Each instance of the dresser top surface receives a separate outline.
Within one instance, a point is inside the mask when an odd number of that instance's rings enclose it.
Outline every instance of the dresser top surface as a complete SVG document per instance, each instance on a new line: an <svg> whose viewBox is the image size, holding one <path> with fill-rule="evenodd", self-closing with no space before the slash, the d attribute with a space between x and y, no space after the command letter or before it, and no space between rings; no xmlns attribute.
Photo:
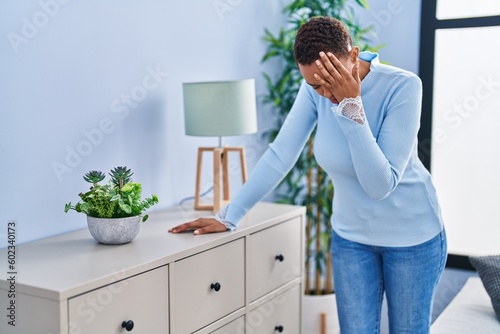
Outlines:
<svg viewBox="0 0 500 334"><path fill-rule="evenodd" d="M195 236L192 232L173 234L168 232L169 228L197 218L211 216L209 211L195 211L190 208L177 207L151 212L148 222L142 223L140 233L131 243L120 245L104 245L94 241L87 228L23 244L16 245L17 268L16 291L56 300L62 300L101 286L147 271L245 236L276 224L304 214L305 207L268 203L258 203L242 220L235 231ZM0 289L8 290L8 282L3 277L0 281ZM0 258L7 258L7 249L0 249ZM7 262L3 261L3 272L6 273Z"/></svg>

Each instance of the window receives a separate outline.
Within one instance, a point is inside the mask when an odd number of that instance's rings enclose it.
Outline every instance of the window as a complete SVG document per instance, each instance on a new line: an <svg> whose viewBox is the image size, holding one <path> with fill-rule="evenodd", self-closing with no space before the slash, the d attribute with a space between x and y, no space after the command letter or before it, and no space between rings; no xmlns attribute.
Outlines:
<svg viewBox="0 0 500 334"><path fill-rule="evenodd" d="M500 15L500 1L496 0L473 0L475 1L467 0L437 0L436 16L439 20L463 18L482 17L496 15Z"/></svg>
<svg viewBox="0 0 500 334"><path fill-rule="evenodd" d="M500 254L500 211L497 207L500 203L500 133L500 65L497 58L500 53L500 2L485 0L471 2L464 0L434 0L422 2L420 62L420 74L424 87L422 128L419 134L421 159L431 172L437 188L448 238L449 253L457 255Z"/></svg>

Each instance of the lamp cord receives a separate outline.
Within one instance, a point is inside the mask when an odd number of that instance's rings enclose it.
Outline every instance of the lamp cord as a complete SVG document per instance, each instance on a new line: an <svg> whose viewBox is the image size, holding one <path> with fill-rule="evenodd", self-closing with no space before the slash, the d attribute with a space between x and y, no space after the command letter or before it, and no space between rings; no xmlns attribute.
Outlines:
<svg viewBox="0 0 500 334"><path fill-rule="evenodd" d="M179 201L179 205L181 206L187 201L196 199L195 198L195 196L189 196L184 198ZM210 188L201 194L200 193L200 198L204 197L205 196L212 191L214 187L212 185Z"/></svg>

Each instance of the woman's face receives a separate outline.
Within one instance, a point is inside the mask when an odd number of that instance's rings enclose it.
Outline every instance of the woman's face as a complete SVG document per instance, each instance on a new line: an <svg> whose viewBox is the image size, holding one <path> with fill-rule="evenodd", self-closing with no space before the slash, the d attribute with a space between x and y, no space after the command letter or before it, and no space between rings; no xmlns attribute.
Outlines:
<svg viewBox="0 0 500 334"><path fill-rule="evenodd" d="M307 84L309 84L319 95L324 97L330 100L333 104L338 104L339 102L328 87L323 87L325 86L320 85L314 76L315 73L321 75L317 66L314 62L313 64L307 65L298 64L298 67L301 73ZM348 71L352 72L353 63L350 59L350 57L343 57L338 59Z"/></svg>

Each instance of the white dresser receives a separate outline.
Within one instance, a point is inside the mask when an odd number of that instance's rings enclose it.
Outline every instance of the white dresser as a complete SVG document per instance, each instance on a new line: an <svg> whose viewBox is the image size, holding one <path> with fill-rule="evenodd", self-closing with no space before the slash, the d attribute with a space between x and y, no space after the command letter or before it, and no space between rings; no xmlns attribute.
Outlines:
<svg viewBox="0 0 500 334"><path fill-rule="evenodd" d="M116 333L159 334L209 333L224 334L249 334L300 333L304 241L303 237L305 208L271 203L259 203L245 216L236 231L197 236L191 233L175 234L167 233L170 227L209 213L179 207L151 213L148 221L142 225L139 235L129 244L114 246L98 244L85 229L60 235L17 246L17 280L15 288L15 327L8 325L7 313L9 284L6 279L7 249L0 250L0 266L4 270L0 280L0 305L3 312L0 323L0 334L112 334Z"/></svg>

